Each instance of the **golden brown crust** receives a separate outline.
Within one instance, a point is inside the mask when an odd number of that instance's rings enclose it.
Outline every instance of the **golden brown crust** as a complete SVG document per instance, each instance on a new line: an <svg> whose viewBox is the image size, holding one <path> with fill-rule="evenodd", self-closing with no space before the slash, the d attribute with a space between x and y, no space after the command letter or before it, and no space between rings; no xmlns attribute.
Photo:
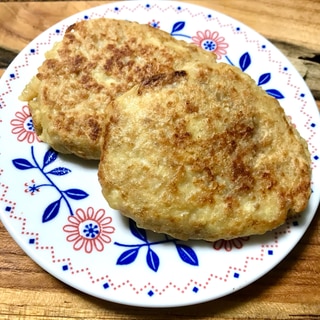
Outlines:
<svg viewBox="0 0 320 320"><path fill-rule="evenodd" d="M306 207L310 194L310 159L306 143L287 121L283 110L275 99L269 96L246 75L236 68L222 63L210 65L200 64L186 65L178 77L176 72L163 74L145 81L117 99L110 106L110 120L105 133L105 140L99 170L99 178L104 196L111 206L136 221L139 226L159 232L163 232L181 239L199 239L212 240L264 233L282 224L289 214L300 212Z"/></svg>
<svg viewBox="0 0 320 320"><path fill-rule="evenodd" d="M26 88L20 99L28 101L33 118L36 131L42 140L48 143L59 152L66 153L73 153L83 158L100 159L101 136L104 126L104 113L107 106L112 100L144 79L149 78L156 74L181 69L186 62L200 60L215 63L215 55L196 46L173 38L167 33L149 26L127 21L101 18L75 23L67 29L62 41L56 44L46 55L46 59L40 68L37 75Z"/></svg>

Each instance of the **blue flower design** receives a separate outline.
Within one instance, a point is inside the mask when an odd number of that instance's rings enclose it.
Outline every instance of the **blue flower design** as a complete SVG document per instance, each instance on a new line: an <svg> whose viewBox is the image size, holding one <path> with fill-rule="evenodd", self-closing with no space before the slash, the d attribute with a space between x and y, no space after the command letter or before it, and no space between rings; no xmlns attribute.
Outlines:
<svg viewBox="0 0 320 320"><path fill-rule="evenodd" d="M26 124L28 130L31 131L35 132L35 131L32 118L29 118L29 120Z"/></svg>
<svg viewBox="0 0 320 320"><path fill-rule="evenodd" d="M25 184L26 187L25 192L28 193L28 192L32 195L36 194L35 193L40 191L40 186L35 184L35 180L33 179L32 179L30 184L26 183Z"/></svg>
<svg viewBox="0 0 320 320"><path fill-rule="evenodd" d="M99 226L96 224L91 223L86 225L83 231L83 232L87 238L94 238L100 233Z"/></svg>
<svg viewBox="0 0 320 320"><path fill-rule="evenodd" d="M210 40L206 40L202 45L205 50L210 51L214 51L216 47L216 45L214 41Z"/></svg>
<svg viewBox="0 0 320 320"><path fill-rule="evenodd" d="M152 19L152 21L148 23L151 27L156 28L160 28L160 21L156 21L155 19Z"/></svg>

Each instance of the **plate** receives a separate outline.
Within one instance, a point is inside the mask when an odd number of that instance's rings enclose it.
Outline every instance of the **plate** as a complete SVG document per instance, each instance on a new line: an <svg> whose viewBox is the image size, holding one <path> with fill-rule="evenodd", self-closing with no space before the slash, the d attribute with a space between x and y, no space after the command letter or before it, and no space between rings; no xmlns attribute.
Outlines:
<svg viewBox="0 0 320 320"><path fill-rule="evenodd" d="M248 285L269 271L285 257L304 234L316 211L319 201L319 167L320 124L318 110L310 92L305 83L291 64L270 42L240 22L212 10L180 2L126 1L104 5L78 13L53 26L39 36L24 49L7 69L1 80L0 95L0 141L1 145L0 162L0 212L1 220L11 235L29 257L51 274L65 283L90 295L106 300L129 305L149 307L168 307L190 305L222 297ZM219 60L237 66L252 77L267 93L277 98L287 114L308 143L312 158L313 179L312 186L313 191L308 208L298 217L287 221L283 226L262 236L255 236L211 243L202 241L192 241L184 242L137 228L135 224L110 208L104 199L97 178L97 162L83 161L75 157L58 154L36 138L28 107L17 98L44 59L44 53L57 41L61 40L67 27L77 21L99 17L135 20L169 32L173 37L194 43L217 54Z"/></svg>

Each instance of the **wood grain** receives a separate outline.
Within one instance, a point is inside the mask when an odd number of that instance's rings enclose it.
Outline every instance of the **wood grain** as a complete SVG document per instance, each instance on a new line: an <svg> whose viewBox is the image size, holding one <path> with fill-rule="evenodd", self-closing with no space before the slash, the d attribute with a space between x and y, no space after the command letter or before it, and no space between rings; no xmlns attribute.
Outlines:
<svg viewBox="0 0 320 320"><path fill-rule="evenodd" d="M66 285L53 277L42 269L28 257L9 235L0 221L0 320L9 319L111 319L159 320L170 317L174 319L312 319L320 319L320 292L319 288L320 260L320 214L319 209L309 229L293 251L274 269L251 285L231 295L199 305L180 308L164 309L151 309L130 307L107 302L84 294ZM248 25L272 41L292 62L307 82L320 108L320 81L319 77L320 37L320 1L316 0L227 0L212 0L210 1L184 1L198 4L224 13ZM112 1L14 2L2 2L0 4L0 76L11 61L29 42L46 29L64 18L85 9Z"/></svg>
<svg viewBox="0 0 320 320"><path fill-rule="evenodd" d="M254 0L239 0L237 1L183 1L190 3L194 3L220 11L246 24L267 38L287 56L305 80L316 100L320 100L320 51L319 47L320 39L320 33L314 31L320 28L318 14L320 14L320 2L315 0L297 1L260 1L257 7ZM71 2L65 1L56 3L44 2L40 5L36 3L9 2L1 4L0 19L0 75L18 53L32 40L43 31L64 18L85 9L111 1L100 2L96 1L86 2L80 1ZM295 13L294 19L299 21L295 23L291 16ZM304 17L308 16L308 22ZM51 10L53 5L55 9Z"/></svg>
<svg viewBox="0 0 320 320"><path fill-rule="evenodd" d="M26 316L20 319L51 319L96 319L164 319L169 315L179 319L193 319L197 318L210 319L247 319L251 318L256 319L318 319L320 315L319 277L320 269L319 261L320 251L320 224L318 219L319 215L314 220L312 226L288 257L269 273L251 285L229 296L197 306L169 309L151 309L122 306L88 296L69 287L45 272L28 257L24 253L8 235L0 223L0 244L7 244L1 248L0 264L1 268L0 287L0 319L5 319L6 314L14 317L24 314Z"/></svg>

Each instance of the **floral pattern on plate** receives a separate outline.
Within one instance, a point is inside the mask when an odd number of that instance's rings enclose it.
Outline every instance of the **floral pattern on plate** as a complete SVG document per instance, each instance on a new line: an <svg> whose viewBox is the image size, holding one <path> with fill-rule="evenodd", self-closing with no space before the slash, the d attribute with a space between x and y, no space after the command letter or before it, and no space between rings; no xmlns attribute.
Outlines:
<svg viewBox="0 0 320 320"><path fill-rule="evenodd" d="M104 250L105 245L111 243L111 234L114 233L115 229L116 228L111 225L112 221L112 217L106 215L105 209L100 209L96 211L91 206L85 210L78 208L73 216L68 216L68 223L63 228L64 233L65 232L69 234L66 238L67 241L73 243L73 250L83 250L87 253L91 253L94 249L100 252Z"/></svg>

